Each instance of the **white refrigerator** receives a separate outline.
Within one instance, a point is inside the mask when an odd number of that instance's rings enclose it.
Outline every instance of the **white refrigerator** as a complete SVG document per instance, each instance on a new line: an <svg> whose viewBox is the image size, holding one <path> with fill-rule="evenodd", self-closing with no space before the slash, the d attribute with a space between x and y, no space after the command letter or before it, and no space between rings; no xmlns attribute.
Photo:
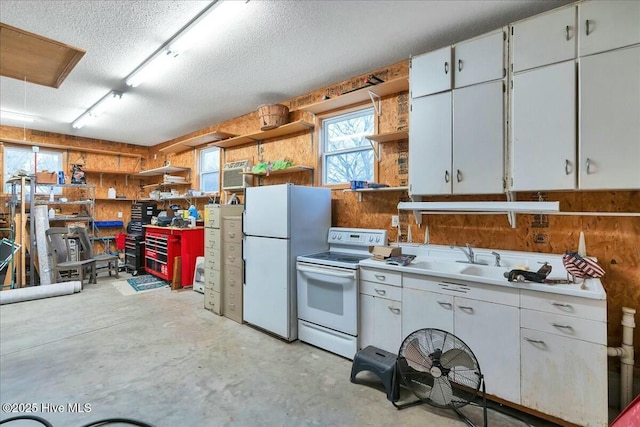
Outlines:
<svg viewBox="0 0 640 427"><path fill-rule="evenodd" d="M244 236L243 255L245 266L245 279L243 297L244 320L248 323L290 341L297 340L297 312L296 257L328 250L327 235L331 222L331 191L326 188L299 186L290 184L246 188L243 227Z"/></svg>

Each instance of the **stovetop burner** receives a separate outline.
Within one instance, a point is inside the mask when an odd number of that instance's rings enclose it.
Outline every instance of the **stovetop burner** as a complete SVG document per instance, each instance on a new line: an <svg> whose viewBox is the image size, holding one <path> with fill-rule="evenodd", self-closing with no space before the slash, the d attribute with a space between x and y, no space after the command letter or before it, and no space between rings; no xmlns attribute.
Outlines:
<svg viewBox="0 0 640 427"><path fill-rule="evenodd" d="M371 255L361 255L344 253L336 252L325 252L309 255L303 256L306 258L318 260L336 261L339 262L356 264L360 261L364 259L368 259Z"/></svg>

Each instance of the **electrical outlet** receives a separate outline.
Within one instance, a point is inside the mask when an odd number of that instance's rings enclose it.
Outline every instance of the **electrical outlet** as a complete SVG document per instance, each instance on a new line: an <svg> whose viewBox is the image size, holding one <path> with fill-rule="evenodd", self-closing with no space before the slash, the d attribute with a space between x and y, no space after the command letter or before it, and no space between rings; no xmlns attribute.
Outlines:
<svg viewBox="0 0 640 427"><path fill-rule="evenodd" d="M397 215L392 215L391 219L392 225L392 227L397 227L399 224L399 216Z"/></svg>
<svg viewBox="0 0 640 427"><path fill-rule="evenodd" d="M123 216L123 212L118 212L117 215L118 218L122 218Z"/></svg>
<svg viewBox="0 0 640 427"><path fill-rule="evenodd" d="M158 159L157 158L157 154L154 154L154 160Z"/></svg>

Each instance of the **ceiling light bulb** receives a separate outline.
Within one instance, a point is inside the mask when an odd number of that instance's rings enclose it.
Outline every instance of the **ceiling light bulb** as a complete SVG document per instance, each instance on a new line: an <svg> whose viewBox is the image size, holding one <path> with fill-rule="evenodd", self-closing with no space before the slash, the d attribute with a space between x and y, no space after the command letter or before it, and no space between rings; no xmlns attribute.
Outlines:
<svg viewBox="0 0 640 427"><path fill-rule="evenodd" d="M172 59L176 58L180 55L177 51L170 49L166 49L153 58L146 62L130 75L125 81L128 86L137 87L153 75L156 74L165 68L170 63Z"/></svg>
<svg viewBox="0 0 640 427"><path fill-rule="evenodd" d="M28 115L20 113L13 112L7 111L0 111L0 118L8 120L11 120L25 122L33 122L35 121L35 117Z"/></svg>

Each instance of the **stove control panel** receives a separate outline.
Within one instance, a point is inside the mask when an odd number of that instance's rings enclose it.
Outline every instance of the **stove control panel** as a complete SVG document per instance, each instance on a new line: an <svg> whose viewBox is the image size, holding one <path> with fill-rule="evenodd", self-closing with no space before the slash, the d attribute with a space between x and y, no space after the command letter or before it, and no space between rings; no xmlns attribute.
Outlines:
<svg viewBox="0 0 640 427"><path fill-rule="evenodd" d="M329 244L336 244L356 246L387 245L387 235L386 230L358 229L352 229L331 227L329 230L328 239Z"/></svg>

